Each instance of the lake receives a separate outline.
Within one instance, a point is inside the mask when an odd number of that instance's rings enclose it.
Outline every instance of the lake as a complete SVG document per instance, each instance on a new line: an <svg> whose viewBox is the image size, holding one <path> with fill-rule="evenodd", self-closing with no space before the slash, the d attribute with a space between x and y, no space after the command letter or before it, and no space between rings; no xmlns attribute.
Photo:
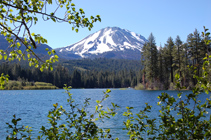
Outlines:
<svg viewBox="0 0 211 140"><path fill-rule="evenodd" d="M64 90L59 90L16 90L0 91L0 139L5 139L7 135L6 131L7 127L6 122L10 123L12 119L14 114L16 114L17 118L22 118L21 125L27 126L31 126L36 136L42 125L47 126L47 115L49 110L53 108L53 104L57 103L65 108L68 106L66 101L68 97L64 92ZM126 110L126 106L134 106L134 111L138 112L139 110L144 108L146 102L153 106L151 116L158 118L158 110L161 108L158 108L157 103L158 101L157 96L161 94L161 92L166 92L173 96L177 97L177 91L150 91L127 89L128 90L115 89L111 89L111 93L109 93L110 97L102 104L105 106L110 106L111 102L112 102L120 106L120 109L115 117L104 123L105 124L99 123L100 127L105 128L111 128L112 137L117 137L121 140L128 139L128 137L122 129L124 127L123 122L127 118L122 115ZM73 97L77 103L82 104L85 98L91 98L90 103L89 109L94 110L96 103L95 101L102 99L103 95L103 91L106 91L106 89L73 89L69 92L73 94ZM203 96L200 96L200 100L204 101L209 95L203 94ZM184 91L185 94L192 91Z"/></svg>

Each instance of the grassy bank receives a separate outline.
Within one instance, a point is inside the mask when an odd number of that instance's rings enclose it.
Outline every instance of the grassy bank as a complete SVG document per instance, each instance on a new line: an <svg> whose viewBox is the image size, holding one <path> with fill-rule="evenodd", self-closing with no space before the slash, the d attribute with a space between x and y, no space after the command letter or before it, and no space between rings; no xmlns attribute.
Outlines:
<svg viewBox="0 0 211 140"><path fill-rule="evenodd" d="M20 81L16 81L10 80L6 85L5 90L28 90L43 89L57 89L59 88L50 83L40 82L30 82Z"/></svg>

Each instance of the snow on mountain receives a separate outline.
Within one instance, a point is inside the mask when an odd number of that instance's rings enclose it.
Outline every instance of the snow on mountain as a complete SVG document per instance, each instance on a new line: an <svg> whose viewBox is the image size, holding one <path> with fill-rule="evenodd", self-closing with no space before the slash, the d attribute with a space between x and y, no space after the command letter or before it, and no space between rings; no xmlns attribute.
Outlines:
<svg viewBox="0 0 211 140"><path fill-rule="evenodd" d="M141 49L146 40L143 36L140 35L130 31L116 27L108 27L88 36L82 40L72 45L65 47L56 49L56 50L60 55L61 56L66 57L70 56L72 57L77 56L83 58L91 57L104 56L101 54L107 54L107 55L112 52L114 54L111 54L116 56L117 51L119 53L124 53L124 56L122 54L123 59L125 55L127 51L134 52L140 54Z"/></svg>

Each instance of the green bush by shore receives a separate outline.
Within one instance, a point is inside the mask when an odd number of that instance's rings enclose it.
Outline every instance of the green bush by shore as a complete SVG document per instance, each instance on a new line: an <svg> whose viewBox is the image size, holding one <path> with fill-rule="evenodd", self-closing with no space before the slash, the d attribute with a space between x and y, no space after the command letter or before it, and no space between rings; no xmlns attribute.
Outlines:
<svg viewBox="0 0 211 140"><path fill-rule="evenodd" d="M50 83L40 82L35 82L21 81L17 81L9 80L9 81L5 86L5 90L28 90L43 89L57 89L59 88Z"/></svg>

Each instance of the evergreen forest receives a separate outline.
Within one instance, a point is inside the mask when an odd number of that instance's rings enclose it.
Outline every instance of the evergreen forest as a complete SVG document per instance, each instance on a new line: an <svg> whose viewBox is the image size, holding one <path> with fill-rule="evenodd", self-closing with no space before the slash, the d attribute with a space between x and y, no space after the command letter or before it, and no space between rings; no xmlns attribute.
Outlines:
<svg viewBox="0 0 211 140"><path fill-rule="evenodd" d="M202 75L202 71L203 59L207 53L209 56L211 48L210 44L206 45L204 40L202 39L202 35L196 28L195 31L187 36L186 42L182 41L179 36L174 39L170 36L164 46L157 49L155 41L155 38L151 32L147 43L143 46L142 53L142 59L141 61L144 68L142 70L142 85L144 89L167 89L174 90L175 81L174 77L177 73L179 74L182 86L185 89L192 89L196 85L197 81L194 75L198 76L198 77Z"/></svg>
<svg viewBox="0 0 211 140"><path fill-rule="evenodd" d="M55 64L53 71L45 70L42 72L37 68L26 67L22 62L21 64L15 63L9 64L5 62L1 64L0 68L0 72L9 75L9 80L15 80L25 82L42 82L51 83L59 88L63 88L65 83L66 84L75 88L114 88L133 87L137 85L137 82L141 82L141 65L140 61L134 60L122 60L108 59L101 58L97 59L92 59L94 60L89 59L61 61Z"/></svg>

